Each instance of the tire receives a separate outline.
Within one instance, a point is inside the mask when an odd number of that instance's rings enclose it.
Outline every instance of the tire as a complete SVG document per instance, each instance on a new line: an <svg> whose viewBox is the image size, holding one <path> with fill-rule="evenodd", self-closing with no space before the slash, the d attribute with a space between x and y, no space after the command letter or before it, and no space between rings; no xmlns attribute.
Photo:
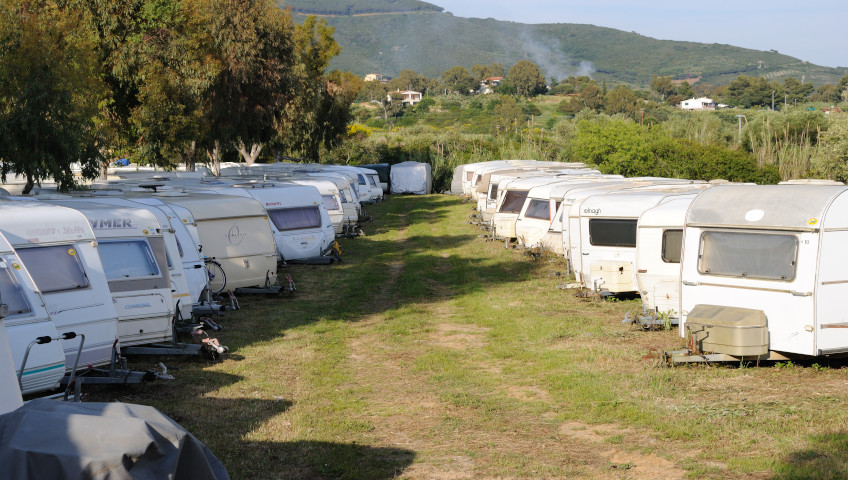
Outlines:
<svg viewBox="0 0 848 480"><path fill-rule="evenodd" d="M226 286L226 275L220 263L213 260L207 260L205 264L209 280L209 289L211 293L217 294L223 292Z"/></svg>

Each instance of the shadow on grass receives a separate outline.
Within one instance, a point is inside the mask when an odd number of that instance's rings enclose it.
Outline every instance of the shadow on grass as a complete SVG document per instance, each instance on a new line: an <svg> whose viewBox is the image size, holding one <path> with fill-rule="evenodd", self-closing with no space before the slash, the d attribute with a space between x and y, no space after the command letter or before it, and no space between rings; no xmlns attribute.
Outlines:
<svg viewBox="0 0 848 480"><path fill-rule="evenodd" d="M778 472L773 476L772 480L832 480L848 478L848 432L842 431L817 435L811 438L809 448L792 452L774 469Z"/></svg>

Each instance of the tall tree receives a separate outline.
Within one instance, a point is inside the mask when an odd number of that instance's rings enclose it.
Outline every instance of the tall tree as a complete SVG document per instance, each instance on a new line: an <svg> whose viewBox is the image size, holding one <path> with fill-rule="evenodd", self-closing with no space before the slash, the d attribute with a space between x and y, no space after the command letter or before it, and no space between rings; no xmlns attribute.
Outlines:
<svg viewBox="0 0 848 480"><path fill-rule="evenodd" d="M653 75L650 85L651 90L655 92L660 96L662 101L665 101L666 97L671 94L675 92L675 87L672 81L670 76L661 76Z"/></svg>
<svg viewBox="0 0 848 480"><path fill-rule="evenodd" d="M607 113L614 114L623 114L635 119L639 100L631 89L623 85L619 85L607 94L604 103L604 109Z"/></svg>
<svg viewBox="0 0 848 480"><path fill-rule="evenodd" d="M477 86L477 82L465 68L461 66L456 66L447 70L441 74L440 80L453 91L463 95L467 95Z"/></svg>
<svg viewBox="0 0 848 480"><path fill-rule="evenodd" d="M26 177L24 193L28 193L37 182L52 177L61 189L74 185L71 163L80 162L84 178L96 178L102 158L98 143L99 105L106 97L106 89L98 74L98 61L94 48L96 39L89 20L82 12L53 1L45 0L22 3L11 0L0 0L0 155L2 180L11 172Z"/></svg>
<svg viewBox="0 0 848 480"><path fill-rule="evenodd" d="M515 88L518 95L525 96L534 96L544 92L546 88L545 79L538 65L527 60L520 60L510 69L506 81Z"/></svg>

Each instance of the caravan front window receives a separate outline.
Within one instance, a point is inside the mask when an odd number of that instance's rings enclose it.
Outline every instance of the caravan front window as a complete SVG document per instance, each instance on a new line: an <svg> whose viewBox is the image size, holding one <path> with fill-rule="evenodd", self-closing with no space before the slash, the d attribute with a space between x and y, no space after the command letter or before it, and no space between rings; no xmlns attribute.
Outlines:
<svg viewBox="0 0 848 480"><path fill-rule="evenodd" d="M31 309L25 297L12 269L11 263L4 260L0 259L0 303L6 304L8 308L8 315L17 315L30 313Z"/></svg>
<svg viewBox="0 0 848 480"><path fill-rule="evenodd" d="M699 254L698 270L701 274L789 281L794 279L795 275L798 246L798 240L795 235L785 234L742 232L709 231L702 233Z"/></svg>
<svg viewBox="0 0 848 480"><path fill-rule="evenodd" d="M550 220L550 206L548 200L536 199L530 200L530 202L525 212L525 217L530 218L546 220Z"/></svg>
<svg viewBox="0 0 848 480"><path fill-rule="evenodd" d="M145 240L126 240L124 241L101 241L99 245L100 257L108 280L134 279L144 277L158 276L159 272L150 245Z"/></svg>
<svg viewBox="0 0 848 480"><path fill-rule="evenodd" d="M334 195L322 195L323 203L325 207L328 211L335 210L340 210L340 207Z"/></svg>
<svg viewBox="0 0 848 480"><path fill-rule="evenodd" d="M675 229L671 230L663 230L661 258L666 263L680 263L682 246L682 229Z"/></svg>
<svg viewBox="0 0 848 480"><path fill-rule="evenodd" d="M315 228L320 228L321 224L321 217L318 207L298 207L300 208L278 209L268 211L269 216L276 227L280 231L297 230Z"/></svg>
<svg viewBox="0 0 848 480"><path fill-rule="evenodd" d="M636 242L637 220L633 219L616 219L594 218L589 220L589 230L590 244L594 246L623 247L636 248Z"/></svg>
<svg viewBox="0 0 848 480"><path fill-rule="evenodd" d="M36 286L43 293L49 293L77 289L87 288L89 283L74 245L56 245L50 246L23 248L16 250L21 261L26 267Z"/></svg>
<svg viewBox="0 0 848 480"><path fill-rule="evenodd" d="M521 210L528 194L528 191L507 190L507 191L499 212L504 213L520 213Z"/></svg>

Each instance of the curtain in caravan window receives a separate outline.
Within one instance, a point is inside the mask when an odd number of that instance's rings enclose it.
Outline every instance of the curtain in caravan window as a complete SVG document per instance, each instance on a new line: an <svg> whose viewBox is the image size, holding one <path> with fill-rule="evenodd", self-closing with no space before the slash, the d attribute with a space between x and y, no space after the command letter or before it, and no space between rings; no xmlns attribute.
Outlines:
<svg viewBox="0 0 848 480"><path fill-rule="evenodd" d="M56 245L43 247L23 248L17 250L18 256L30 274L37 288L43 293L48 293L75 289L86 288L89 284L76 250L73 245Z"/></svg>
<svg viewBox="0 0 848 480"><path fill-rule="evenodd" d="M788 281L793 279L795 275L798 241L795 235L787 234L754 233L748 232L704 232L701 237L700 254L698 269L700 273L705 274Z"/></svg>
<svg viewBox="0 0 848 480"><path fill-rule="evenodd" d="M682 246L682 238L683 232L679 229L672 230L663 230L661 258L666 263L680 263Z"/></svg>
<svg viewBox="0 0 848 480"><path fill-rule="evenodd" d="M594 246L627 247L634 248L636 244L637 219L608 219L594 218L589 220L589 226L590 244Z"/></svg>
<svg viewBox="0 0 848 480"><path fill-rule="evenodd" d="M0 302L8 306L8 312L9 316L30 313L31 309L12 270L10 263L0 259Z"/></svg>
<svg viewBox="0 0 848 480"><path fill-rule="evenodd" d="M550 205L548 200L535 199L531 200L525 213L525 217L530 218L546 220L550 220Z"/></svg>
<svg viewBox="0 0 848 480"><path fill-rule="evenodd" d="M108 280L132 279L159 275L159 271L149 244L143 240L128 240L124 241L102 241L99 245L100 257Z"/></svg>
<svg viewBox="0 0 848 480"><path fill-rule="evenodd" d="M320 212L317 206L312 207L304 207L284 209L277 209L268 211L269 216L276 227L280 231L296 230L314 228L320 228L321 224Z"/></svg>
<svg viewBox="0 0 848 480"><path fill-rule="evenodd" d="M325 207L328 211L335 210L339 210L341 209L334 195L322 195L323 203Z"/></svg>
<svg viewBox="0 0 848 480"><path fill-rule="evenodd" d="M502 213L520 213L521 210L528 194L528 191L507 190L504 200L499 211Z"/></svg>

